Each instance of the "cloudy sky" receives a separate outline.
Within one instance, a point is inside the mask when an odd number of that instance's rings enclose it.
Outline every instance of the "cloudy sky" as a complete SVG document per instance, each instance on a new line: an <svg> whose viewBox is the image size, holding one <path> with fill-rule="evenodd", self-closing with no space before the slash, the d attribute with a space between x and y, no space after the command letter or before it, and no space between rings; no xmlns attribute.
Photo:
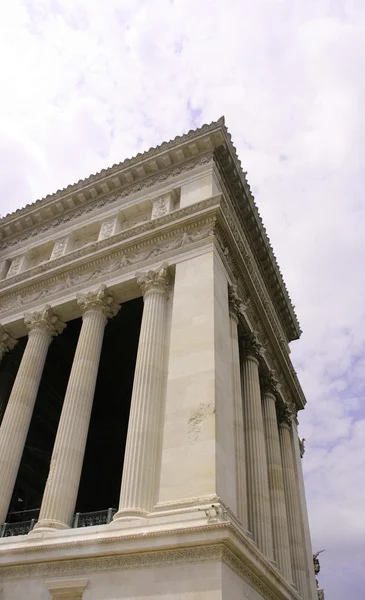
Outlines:
<svg viewBox="0 0 365 600"><path fill-rule="evenodd" d="M224 115L255 196L304 331L301 340L292 344L292 357L309 402L301 420L301 434L307 439L304 465L314 551L322 549L320 583L325 587L326 600L365 599L365 338L365 203L362 196L363 177L362 164L365 153L365 60L365 1L359 0L102 0L14 0L2 4L0 27L0 214L6 213L183 132Z"/></svg>

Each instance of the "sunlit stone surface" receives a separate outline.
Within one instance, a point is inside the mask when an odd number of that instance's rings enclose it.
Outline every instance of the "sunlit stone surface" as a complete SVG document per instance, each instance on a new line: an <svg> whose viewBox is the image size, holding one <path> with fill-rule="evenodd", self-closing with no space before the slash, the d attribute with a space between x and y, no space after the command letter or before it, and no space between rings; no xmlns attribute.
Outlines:
<svg viewBox="0 0 365 600"><path fill-rule="evenodd" d="M313 600L317 598L297 430L298 414L306 402L290 360L288 343L301 335L299 325L252 196L223 119L213 123L84 180L0 220L0 597L6 600L64 598L91 600L141 599Z"/></svg>

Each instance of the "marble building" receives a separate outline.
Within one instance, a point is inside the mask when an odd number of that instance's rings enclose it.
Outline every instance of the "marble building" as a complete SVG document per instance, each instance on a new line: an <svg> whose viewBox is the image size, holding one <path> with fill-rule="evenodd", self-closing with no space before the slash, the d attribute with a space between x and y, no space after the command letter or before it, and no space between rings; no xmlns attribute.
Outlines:
<svg viewBox="0 0 365 600"><path fill-rule="evenodd" d="M297 428L299 412L306 402L290 358L289 342L300 337L299 324L244 173L223 118L65 188L0 219L0 598L4 600L64 598L90 600L144 599L188 600L313 600L317 598Z"/></svg>

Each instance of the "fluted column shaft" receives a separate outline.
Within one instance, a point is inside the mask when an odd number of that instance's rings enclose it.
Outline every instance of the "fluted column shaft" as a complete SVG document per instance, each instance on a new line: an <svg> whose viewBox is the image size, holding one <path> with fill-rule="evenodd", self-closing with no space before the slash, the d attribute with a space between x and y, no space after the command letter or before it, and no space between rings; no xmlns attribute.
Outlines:
<svg viewBox="0 0 365 600"><path fill-rule="evenodd" d="M242 377L245 433L246 445L247 469L248 502L249 528L258 546L266 557L273 560L273 546L271 514L265 440L261 400L259 376L259 362L254 354L255 350L252 346L246 348L242 364Z"/></svg>
<svg viewBox="0 0 365 600"><path fill-rule="evenodd" d="M307 572L308 594L308 600L317 599L317 588L313 565L313 555L310 532L309 526L307 506L304 486L304 482L301 459L301 454L299 446L299 440L297 427L295 419L292 419L292 437L291 435L292 442L294 462L296 468L297 482L297 488L300 500L300 514L303 526L303 541L306 560Z"/></svg>
<svg viewBox="0 0 365 600"><path fill-rule="evenodd" d="M291 551L292 569L294 581L298 588L304 600L307 598L307 580L305 559L302 535L302 528L300 519L299 498L297 487L296 476L292 446L290 418L286 417L281 420L279 427L279 432L283 471L284 486L287 511L289 539Z"/></svg>
<svg viewBox="0 0 365 600"><path fill-rule="evenodd" d="M64 529L70 526L76 503L92 407L105 326L107 322L107 318L115 315L119 308L114 302L103 285L97 291L78 295L78 301L83 317L83 321L67 387L51 460L49 473L44 493L38 522L33 531L43 529Z"/></svg>
<svg viewBox="0 0 365 600"><path fill-rule="evenodd" d="M279 435L275 402L275 397L273 393L267 389L263 391L262 400L262 404L266 443L269 487L271 505L273 536L274 556L279 569L287 580L293 582L291 564L289 538L285 498L282 464Z"/></svg>
<svg viewBox="0 0 365 600"><path fill-rule="evenodd" d="M56 315L52 311L47 305L43 311L25 315L25 323L29 331L28 339L2 422L0 430L0 523L4 522L10 503L25 443L29 428L49 345L53 336L61 332L65 325L59 321Z"/></svg>
<svg viewBox="0 0 365 600"><path fill-rule="evenodd" d="M12 371L9 367L9 362L8 367L5 373L2 366L1 372L0 393L0 426L1 426L3 415L4 415L8 399L9 392L11 391L12 383ZM0 327L0 365L6 353L13 349L17 342L13 337L8 334L1 324Z"/></svg>
<svg viewBox="0 0 365 600"><path fill-rule="evenodd" d="M132 515L142 516L151 511L156 499L156 491L157 479L156 466L159 462L157 454L161 435L161 415L163 390L165 329L168 283L167 266L163 265L160 269L140 275L137 281L141 288L144 295L144 305L136 363L128 429L123 471L119 509L114 519Z"/></svg>
<svg viewBox="0 0 365 600"><path fill-rule="evenodd" d="M235 428L236 464L237 498L237 516L245 530L249 529L248 520L247 484L246 467L246 455L243 416L243 408L241 379L239 350L238 329L238 318L240 313L243 309L243 305L237 293L237 286L229 286L229 309L232 350L232 373Z"/></svg>

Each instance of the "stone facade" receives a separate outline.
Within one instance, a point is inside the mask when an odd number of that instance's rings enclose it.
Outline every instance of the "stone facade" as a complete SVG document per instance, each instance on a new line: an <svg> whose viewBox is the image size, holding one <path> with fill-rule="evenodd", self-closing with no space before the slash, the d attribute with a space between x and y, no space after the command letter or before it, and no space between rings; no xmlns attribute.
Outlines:
<svg viewBox="0 0 365 600"><path fill-rule="evenodd" d="M65 598L96 600L171 598L187 599L314 600L317 596L301 466L301 451L297 431L297 414L306 402L289 356L289 342L300 337L299 325L264 228L223 118L68 187L0 220L0 358L11 355L19 338L29 336L9 399L5 400L0 432L0 593L2 600ZM118 509L105 523L76 528L74 515L105 328L127 301L142 295L144 300ZM21 535L5 536L8 510L49 347L56 335L60 337L67 323L82 315L82 325L63 403L38 520Z"/></svg>

